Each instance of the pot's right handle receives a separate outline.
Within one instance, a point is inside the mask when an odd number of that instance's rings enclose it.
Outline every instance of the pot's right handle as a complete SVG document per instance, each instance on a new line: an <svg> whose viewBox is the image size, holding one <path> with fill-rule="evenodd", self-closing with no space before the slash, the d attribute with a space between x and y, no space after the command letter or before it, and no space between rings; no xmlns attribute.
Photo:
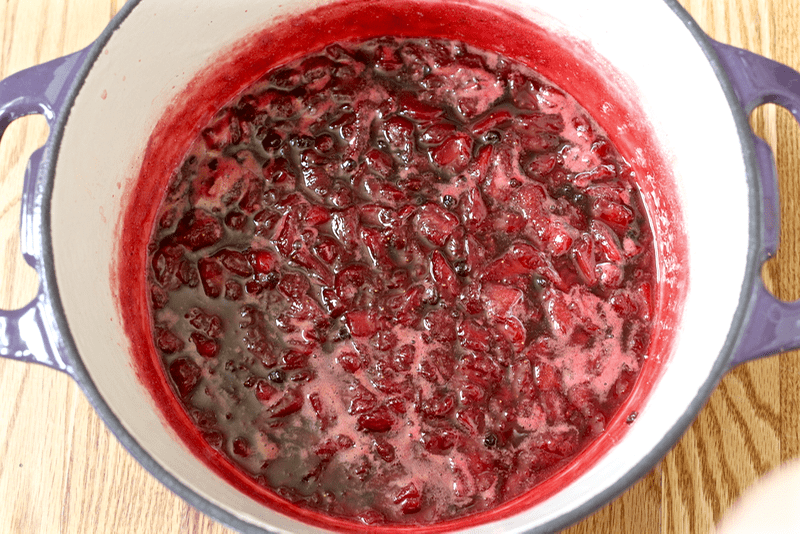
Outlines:
<svg viewBox="0 0 800 534"><path fill-rule="evenodd" d="M42 114L50 126L50 135L45 145L32 154L26 168L22 196L22 209L20 223L22 253L27 263L39 273L40 284L36 297L24 307L16 310L0 310L0 356L28 362L40 363L70 373L72 369L70 363L65 357L58 336L48 332L57 332L52 317L50 299L44 283L41 236L43 231L42 198L46 180L46 164L51 159L53 139L57 121L64 109L68 91L85 60L88 48L80 51L16 73L0 81L0 140L10 123L20 117L32 114Z"/></svg>
<svg viewBox="0 0 800 534"><path fill-rule="evenodd" d="M748 51L711 40L710 41L726 71L741 106L748 116L756 107L766 103L773 103L788 109L800 123L800 73L787 66ZM751 289L751 306L730 364L730 368L749 360L790 350L800 348L800 301L790 302L781 301L770 294L760 277ZM777 175L772 152L765 141L753 134L753 138L758 166L762 205L761 237L759 254L762 262L774 255L777 250L780 232L778 188Z"/></svg>

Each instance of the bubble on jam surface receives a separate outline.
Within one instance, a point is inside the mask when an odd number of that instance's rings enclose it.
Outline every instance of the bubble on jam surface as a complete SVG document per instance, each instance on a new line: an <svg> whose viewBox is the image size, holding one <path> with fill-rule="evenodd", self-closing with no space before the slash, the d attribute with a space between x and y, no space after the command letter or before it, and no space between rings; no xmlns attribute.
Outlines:
<svg viewBox="0 0 800 534"><path fill-rule="evenodd" d="M652 237L630 169L601 130L574 100L525 67L459 43L438 40L381 38L363 43L341 43L272 71L222 109L202 131L171 182L153 230L148 265L154 343L176 395L208 443L258 483L296 504L368 524L437 522L492 508L527 491L565 465L601 433L629 394L646 359L653 309L654 259Z"/></svg>

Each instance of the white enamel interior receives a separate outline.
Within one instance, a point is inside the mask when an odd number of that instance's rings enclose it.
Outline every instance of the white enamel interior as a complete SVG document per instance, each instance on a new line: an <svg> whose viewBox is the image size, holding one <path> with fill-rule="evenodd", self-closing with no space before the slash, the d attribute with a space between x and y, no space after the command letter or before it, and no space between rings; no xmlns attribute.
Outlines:
<svg viewBox="0 0 800 534"><path fill-rule="evenodd" d="M91 70L70 114L58 157L51 209L55 272L68 325L82 359L103 399L135 440L166 470L204 498L250 523L293 532L317 532L315 528L271 512L218 479L205 465L191 455L165 424L133 371L128 345L115 304L109 275L115 252L122 193L136 175L145 141L165 106L212 56L278 14L293 13L322 2L143 0L120 26ZM517 532L542 524L571 511L613 484L618 478L636 465L665 435L688 408L707 379L725 341L739 298L748 248L748 195L743 157L731 113L712 68L685 26L661 0L526 0L517 9L543 23L538 13L546 13L576 37L586 40L619 71L635 81L631 94L638 94L649 121L654 124L678 180L689 242L690 287L675 350L666 372L634 425L616 447L577 481L529 511L482 531Z"/></svg>

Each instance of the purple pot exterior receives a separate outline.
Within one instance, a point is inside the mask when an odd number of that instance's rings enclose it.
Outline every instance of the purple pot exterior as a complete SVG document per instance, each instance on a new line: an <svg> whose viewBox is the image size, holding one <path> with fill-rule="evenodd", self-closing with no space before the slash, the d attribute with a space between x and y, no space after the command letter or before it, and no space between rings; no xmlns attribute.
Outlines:
<svg viewBox="0 0 800 534"><path fill-rule="evenodd" d="M751 52L717 42L710 41L729 78L743 111L747 114L762 104L773 103L788 109L800 122L800 73L784 65ZM800 302L785 302L777 299L769 293L760 277L751 289L751 307L738 344L730 363L732 367L749 360L782 352L800 347ZM778 248L780 227L777 176L772 152L766 142L752 134L759 171L760 198L762 202L761 239L759 245L759 259L763 262L773 256Z"/></svg>

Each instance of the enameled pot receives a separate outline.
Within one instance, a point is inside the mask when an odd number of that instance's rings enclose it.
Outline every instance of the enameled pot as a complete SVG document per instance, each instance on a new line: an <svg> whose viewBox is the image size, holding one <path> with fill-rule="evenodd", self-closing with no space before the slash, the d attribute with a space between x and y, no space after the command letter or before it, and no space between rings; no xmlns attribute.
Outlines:
<svg viewBox="0 0 800 534"><path fill-rule="evenodd" d="M435 531L547 532L566 527L609 501L641 477L675 444L723 375L738 363L800 346L799 305L774 300L760 279L760 266L777 249L777 186L772 156L766 144L752 134L746 117L754 107L770 101L788 108L800 119L800 74L764 58L710 40L674 0L576 0L379 2L375 0L255 2L251 1L204 2L131 0L90 48L16 74L0 82L0 134L15 117L43 113L52 128L47 144L32 156L25 178L21 224L24 257L38 272L42 284L35 299L21 310L0 312L0 356L45 364L66 372L76 380L111 430L141 464L187 502L223 523L244 532L318 532L338 526L274 503L267 505L244 494L199 457L175 429L176 421L156 402L140 352L148 327L139 321L142 288L134 273L146 254L134 236L152 222L152 206L162 183L143 184L139 178L142 162L166 141L176 142L172 157L180 152L180 140L169 139L169 125L180 115L201 122L259 70L286 58L347 35L365 37L396 29L401 34L457 37L523 59L573 95L592 113L634 165L656 236L659 279L650 359L635 391L605 435L553 481L508 505L501 513L443 526Z"/></svg>

